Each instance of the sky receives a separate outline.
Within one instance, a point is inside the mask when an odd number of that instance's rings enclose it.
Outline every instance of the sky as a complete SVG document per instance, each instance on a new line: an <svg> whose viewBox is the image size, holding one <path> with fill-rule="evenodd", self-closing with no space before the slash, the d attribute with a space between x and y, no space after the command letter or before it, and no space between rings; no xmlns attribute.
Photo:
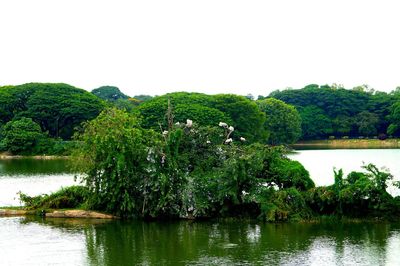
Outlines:
<svg viewBox="0 0 400 266"><path fill-rule="evenodd" d="M105 85L114 85L130 96L141 94L158 95L175 91L193 91L211 94L224 93L267 95L272 91L289 87L301 88L309 84L341 84L348 89L365 83L376 90L391 91L400 85L400 21L398 1L342 0L329 1L321 0L238 1L234 0L172 0L152 1L114 0L110 1L94 0L16 0L10 1L0 0L0 85L15 85L30 82L61 82L89 90Z"/></svg>

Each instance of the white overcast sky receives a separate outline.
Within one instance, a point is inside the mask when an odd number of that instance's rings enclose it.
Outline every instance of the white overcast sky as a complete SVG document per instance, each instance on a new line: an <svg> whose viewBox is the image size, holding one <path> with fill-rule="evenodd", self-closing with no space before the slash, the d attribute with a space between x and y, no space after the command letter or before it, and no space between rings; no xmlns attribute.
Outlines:
<svg viewBox="0 0 400 266"><path fill-rule="evenodd" d="M194 91L208 93L228 93L266 95L271 91L288 87L299 88L311 83L324 84L338 83L350 88L365 83L378 90L391 91L400 85L400 1L338 0L333 1L317 0L236 1L232 0L167 0L158 1L146 0L139 1L39 0L0 0L0 85L19 84L30 82L63 82L88 90L104 85L115 85L128 95L145 94L158 95L173 91Z"/></svg>

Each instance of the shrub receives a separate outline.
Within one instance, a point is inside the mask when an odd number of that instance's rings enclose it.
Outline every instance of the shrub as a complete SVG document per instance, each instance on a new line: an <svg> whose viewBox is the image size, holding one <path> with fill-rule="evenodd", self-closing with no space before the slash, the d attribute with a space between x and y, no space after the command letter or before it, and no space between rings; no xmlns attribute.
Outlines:
<svg viewBox="0 0 400 266"><path fill-rule="evenodd" d="M20 201L24 204L26 208L31 209L49 209L72 208L77 208L81 206L86 202L88 195L88 191L86 187L82 186L71 186L69 187L63 188L56 192L49 195L45 194L31 197L21 192L19 192Z"/></svg>

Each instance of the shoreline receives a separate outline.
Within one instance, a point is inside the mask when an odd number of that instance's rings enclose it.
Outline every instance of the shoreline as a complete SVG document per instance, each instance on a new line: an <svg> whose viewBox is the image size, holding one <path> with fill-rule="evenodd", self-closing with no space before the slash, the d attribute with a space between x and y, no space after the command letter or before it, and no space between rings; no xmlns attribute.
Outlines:
<svg viewBox="0 0 400 266"><path fill-rule="evenodd" d="M335 139L331 140L317 140L301 141L297 143L290 145L294 149L298 148L302 149L307 148L336 149L393 149L400 148L400 139L389 139L385 140L373 139Z"/></svg>
<svg viewBox="0 0 400 266"><path fill-rule="evenodd" d="M70 156L54 155L16 155L4 154L0 154L0 159L8 160L9 159L30 159L47 160L62 159L66 159L70 158Z"/></svg>
<svg viewBox="0 0 400 266"><path fill-rule="evenodd" d="M0 217L7 217L30 216L35 216L39 215L48 218L71 218L94 219L119 219L119 217L112 215L94 211L89 211L76 209L70 210L52 210L47 212L43 211L35 210L27 210L15 208L0 208Z"/></svg>
<svg viewBox="0 0 400 266"><path fill-rule="evenodd" d="M0 208L0 218L13 217L25 217L40 216L46 218L61 218L71 220L119 220L120 217L95 211L91 211L75 209L67 210L50 210L47 212L36 210L28 210L13 208L4 208ZM322 215L323 216L318 216L308 219L294 220L267 222L268 223L284 224L289 223L307 224L330 223L384 223L399 222L399 217L368 217L360 218L340 216L334 215L330 216ZM191 222L196 221L201 222L205 221L228 222L234 222L239 220L244 221L249 221L265 223L266 221L259 220L255 218L231 217L216 217L208 219L173 219L176 221L189 221ZM163 222L163 220L154 219L150 221L156 221Z"/></svg>

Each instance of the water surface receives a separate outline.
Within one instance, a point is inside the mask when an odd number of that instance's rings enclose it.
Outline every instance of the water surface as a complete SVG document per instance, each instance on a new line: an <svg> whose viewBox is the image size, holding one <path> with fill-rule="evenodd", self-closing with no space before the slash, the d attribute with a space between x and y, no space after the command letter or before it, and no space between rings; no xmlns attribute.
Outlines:
<svg viewBox="0 0 400 266"><path fill-rule="evenodd" d="M64 159L53 159L49 160L33 159L4 159L0 161L0 206L20 206L20 202L17 193L20 191L26 194L33 196L45 193L50 193L56 191L62 187L69 186L75 184L74 175L71 170L68 160Z"/></svg>
<svg viewBox="0 0 400 266"><path fill-rule="evenodd" d="M317 186L330 185L334 183L334 178L333 169L343 169L345 176L352 171L361 171L364 164L372 163L381 168L383 168L393 174L394 178L393 180L400 180L400 149L327 149L323 150L298 150L296 153L289 156L291 159L298 160L310 173L311 177ZM399 195L399 190L390 186L389 191L395 195Z"/></svg>
<svg viewBox="0 0 400 266"><path fill-rule="evenodd" d="M345 224L328 223L316 224L277 224L242 222L140 222L67 220L61 219L31 220L24 218L0 218L0 256L2 265L207 265L400 265L398 253L400 249L400 224L386 223L367 223Z"/></svg>
<svg viewBox="0 0 400 266"><path fill-rule="evenodd" d="M336 223L306 224L300 223L268 224L260 222L186 222L156 222L56 219L38 219L15 217L11 218L0 218L0 265L7 265L400 265L400 223L394 223ZM19 205L18 199L14 199L19 190L32 195L52 192L63 186L74 184L74 176L65 160L0 160L0 205ZM305 165L317 185L328 185L333 183L332 167L344 168L345 172L352 170L359 170L363 162L389 167L396 178L400 177L399 150L316 150L303 151L291 156Z"/></svg>

